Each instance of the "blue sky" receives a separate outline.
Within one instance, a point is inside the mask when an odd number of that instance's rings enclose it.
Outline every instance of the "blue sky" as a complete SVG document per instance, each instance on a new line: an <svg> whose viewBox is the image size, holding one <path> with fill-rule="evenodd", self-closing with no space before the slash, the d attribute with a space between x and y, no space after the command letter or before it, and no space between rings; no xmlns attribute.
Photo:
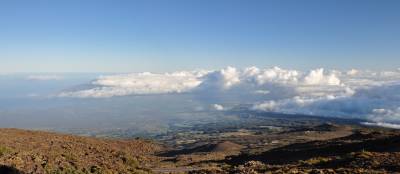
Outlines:
<svg viewBox="0 0 400 174"><path fill-rule="evenodd" d="M259 67L281 66L285 68L306 69L320 67L343 69L353 68L372 69L400 68L400 1L392 0L323 0L298 0L253 0L249 1L241 0L142 0L121 0L117 1L105 0L66 0L62 1L44 0L5 0L0 2L0 72L128 72L151 71L157 72L196 69L216 69L230 65L240 67L255 65Z"/></svg>

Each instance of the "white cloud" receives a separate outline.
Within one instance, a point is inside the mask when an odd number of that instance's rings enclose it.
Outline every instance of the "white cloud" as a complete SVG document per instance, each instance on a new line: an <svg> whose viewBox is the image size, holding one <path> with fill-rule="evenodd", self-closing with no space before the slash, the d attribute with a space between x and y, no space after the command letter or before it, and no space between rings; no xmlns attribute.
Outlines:
<svg viewBox="0 0 400 174"><path fill-rule="evenodd" d="M399 106L398 108L392 108L397 106L395 105L391 107L385 106L383 106L387 108L382 108L372 109L372 111L368 116L369 119L376 122L391 121L400 121L400 109L400 105L396 105ZM396 100L400 100L399 96ZM398 103L400 103L399 101Z"/></svg>
<svg viewBox="0 0 400 174"><path fill-rule="evenodd" d="M31 75L26 78L29 80L35 80L42 81L55 80L59 80L63 79L63 77L58 75Z"/></svg>
<svg viewBox="0 0 400 174"><path fill-rule="evenodd" d="M352 69L346 72L346 74L350 76L352 76L357 75L359 71L355 69Z"/></svg>
<svg viewBox="0 0 400 174"><path fill-rule="evenodd" d="M130 95L141 94L155 94L174 93L191 92L199 89L227 91L246 87L242 90L253 90L248 93L263 94L271 94L276 93L275 86L290 88L294 89L297 94L293 96L312 96L321 97L329 95L336 96L353 95L356 89L361 89L392 84L400 80L400 72L392 71L374 72L357 70L357 73L343 73L336 71L331 71L327 73L323 68L312 70L307 73L294 70L287 70L276 67L265 69L260 69L256 67L252 67L239 70L233 67L227 67L227 68L215 71L187 71L159 74L149 72L117 75L103 76L98 78L91 83L91 87L87 89L66 92L62 93L67 96L76 97L106 97ZM31 76L30 79L58 79L61 77L55 76Z"/></svg>
<svg viewBox="0 0 400 174"><path fill-rule="evenodd" d="M297 96L290 98L279 100L272 100L261 102L254 104L252 108L253 110L270 111L275 112L292 113L313 114L313 112L312 108L306 108L313 104L320 101L327 101L336 99L337 97L330 95L326 95L328 96L316 98L314 97L305 97Z"/></svg>
<svg viewBox="0 0 400 174"><path fill-rule="evenodd" d="M66 97L75 97L88 98L86 97L100 98L118 96L122 96L138 94L153 94L176 93L186 92L192 89L200 84L201 82L199 78L203 74L200 72L177 72L173 73L157 74L145 72L145 73L130 74L103 76L92 82L92 88L82 90L74 91L62 92L59 96Z"/></svg>
<svg viewBox="0 0 400 174"><path fill-rule="evenodd" d="M396 129L400 129L400 124L396 124L381 122L362 122L362 124L369 126L374 126L383 127Z"/></svg>
<svg viewBox="0 0 400 174"><path fill-rule="evenodd" d="M220 73L223 79L223 84L224 88L228 88L236 84L240 83L239 75L240 75L236 68L230 67L228 67L225 69L220 70Z"/></svg>
<svg viewBox="0 0 400 174"><path fill-rule="evenodd" d="M328 94L318 97L311 95L296 96L296 97L270 101L260 102L253 105L253 109L278 112L304 114L340 117L351 117L364 118L374 122L399 123L400 121L400 85L393 85L389 84L386 86L378 86L367 88L361 88L349 94L344 93Z"/></svg>
<svg viewBox="0 0 400 174"><path fill-rule="evenodd" d="M211 71L200 78L201 82L199 88L208 90L209 89L227 90L241 82L240 78L241 74L236 68L232 67L227 67L227 68L215 71Z"/></svg>
<svg viewBox="0 0 400 174"><path fill-rule="evenodd" d="M275 111L280 104L278 104L274 101L268 101L258 104L253 105L252 109L256 110L267 111Z"/></svg>
<svg viewBox="0 0 400 174"><path fill-rule="evenodd" d="M218 104L213 104L213 108L218 111L220 111L224 110L224 107L222 105Z"/></svg>
<svg viewBox="0 0 400 174"><path fill-rule="evenodd" d="M266 111L347 117L359 117L366 118L374 122L384 122L391 123L395 121L400 121L400 95L400 71L377 71L355 70L344 71L317 69L305 72L301 71L283 69L276 67L263 69L255 67L240 69L228 67L220 70L210 71L186 71L170 73L139 73L105 76L97 78L85 89L62 92L59 96L66 97L99 98L118 96L152 94L159 94L190 93L210 103L222 103L227 102L241 104L253 104L252 109ZM221 104L213 105L213 109L224 108Z"/></svg>
<svg viewBox="0 0 400 174"><path fill-rule="evenodd" d="M321 69L311 70L310 72L304 79L305 84L310 85L340 85L341 82L340 81L336 76L336 75L332 73L328 75L325 75L324 73L324 69L320 68Z"/></svg>
<svg viewBox="0 0 400 174"><path fill-rule="evenodd" d="M300 74L298 71L294 70L285 70L278 67L274 67L270 69L258 70L258 73L256 74L250 75L246 77L254 78L258 84L273 83L290 84L297 83L300 76Z"/></svg>
<svg viewBox="0 0 400 174"><path fill-rule="evenodd" d="M389 112L385 109L373 109L372 112L376 114L386 114Z"/></svg>

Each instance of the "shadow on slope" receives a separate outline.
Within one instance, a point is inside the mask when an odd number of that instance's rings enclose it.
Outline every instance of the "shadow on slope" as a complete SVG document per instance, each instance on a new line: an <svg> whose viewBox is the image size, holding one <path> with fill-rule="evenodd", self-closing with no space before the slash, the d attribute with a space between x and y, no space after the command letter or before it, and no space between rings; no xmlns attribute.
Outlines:
<svg viewBox="0 0 400 174"><path fill-rule="evenodd" d="M15 168L10 166L0 165L0 173L3 174L22 174L24 173Z"/></svg>
<svg viewBox="0 0 400 174"><path fill-rule="evenodd" d="M196 153L207 152L226 152L239 151L244 147L240 145L229 141L224 141L222 142L210 144L201 145L186 149L176 150L170 151L160 154L160 156L169 157L171 157L179 155L184 155Z"/></svg>

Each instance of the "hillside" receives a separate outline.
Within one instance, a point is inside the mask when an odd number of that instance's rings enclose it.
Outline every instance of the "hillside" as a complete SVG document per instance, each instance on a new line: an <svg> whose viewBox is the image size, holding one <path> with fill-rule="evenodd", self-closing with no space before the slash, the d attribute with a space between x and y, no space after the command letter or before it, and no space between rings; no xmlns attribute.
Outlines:
<svg viewBox="0 0 400 174"><path fill-rule="evenodd" d="M209 139L205 134L205 139L181 148L164 145L162 141L158 142L140 139L108 139L85 137L55 133L14 129L0 129L0 173L55 173L124 173L201 173L220 174L241 173L245 174L270 173L391 173L400 172L400 131L387 129L322 123L308 128L295 128L290 131L282 130L265 134L250 134L239 128L239 133L231 134L227 137L221 136L217 139ZM255 146L251 144L264 138L271 142Z"/></svg>
<svg viewBox="0 0 400 174"><path fill-rule="evenodd" d="M296 143L266 151L259 154L244 154L236 156L224 161L230 167L210 170L197 171L193 173L277 173L327 173L331 174L340 173L396 173L400 172L400 133L395 131L382 131L378 132L367 130L360 132L355 132L354 134L344 137L321 141L314 141L303 143Z"/></svg>
<svg viewBox="0 0 400 174"><path fill-rule="evenodd" d="M120 140L100 139L68 135L38 131L32 131L13 129L0 129L0 164L15 168L26 173L148 173L146 166L152 163L156 159L152 154L160 150L160 146L151 142L143 140ZM0 171L10 169L3 166Z"/></svg>

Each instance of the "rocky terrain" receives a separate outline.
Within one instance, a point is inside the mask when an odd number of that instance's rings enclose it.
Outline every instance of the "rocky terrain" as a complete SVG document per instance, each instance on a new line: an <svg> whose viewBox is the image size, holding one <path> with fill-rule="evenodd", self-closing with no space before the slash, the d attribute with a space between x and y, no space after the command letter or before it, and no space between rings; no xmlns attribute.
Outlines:
<svg viewBox="0 0 400 174"><path fill-rule="evenodd" d="M240 145L231 142L221 151L217 151L213 148L208 148L208 151L200 150L211 145L187 149L183 151L173 151L175 156L174 160L175 164L186 166L199 166L188 173L395 173L400 172L400 132L396 130L383 129L379 128L361 127L327 123L305 129L299 129L286 132L278 132L279 136L272 134L270 135L276 139L274 143L265 144L265 148L253 149L248 148L253 146ZM218 147L218 144L210 146ZM227 144L225 141L221 144ZM231 148L233 147L242 147L240 148Z"/></svg>
<svg viewBox="0 0 400 174"><path fill-rule="evenodd" d="M399 132L382 132L361 131L345 137L322 141L314 141L305 143L293 144L268 151L259 154L251 155L248 154L236 156L228 160L234 167L227 170L231 173L241 172L248 173L263 173L267 172L276 173L395 173L400 172L400 136Z"/></svg>
<svg viewBox="0 0 400 174"><path fill-rule="evenodd" d="M14 168L25 173L149 173L150 171L146 166L151 164L152 161L156 161L152 154L160 150L161 146L151 142L143 140L110 140L51 133L39 131L32 131L13 129L0 129L0 164L3 165L2 170L10 170Z"/></svg>
<svg viewBox="0 0 400 174"><path fill-rule="evenodd" d="M77 136L57 133L11 129L0 129L0 173L219 173L223 174L234 173L333 173L395 173L400 172L400 132L395 130L348 124L340 124L329 122L322 123L296 126L285 127L251 128L244 126L236 129L226 128L222 129L218 132L205 133L201 136L196 132L197 141L185 141L186 143L173 145L167 143L171 140L165 142L138 138L128 139L98 138ZM181 137L176 137L177 142L183 141ZM185 135L184 140L189 136Z"/></svg>

